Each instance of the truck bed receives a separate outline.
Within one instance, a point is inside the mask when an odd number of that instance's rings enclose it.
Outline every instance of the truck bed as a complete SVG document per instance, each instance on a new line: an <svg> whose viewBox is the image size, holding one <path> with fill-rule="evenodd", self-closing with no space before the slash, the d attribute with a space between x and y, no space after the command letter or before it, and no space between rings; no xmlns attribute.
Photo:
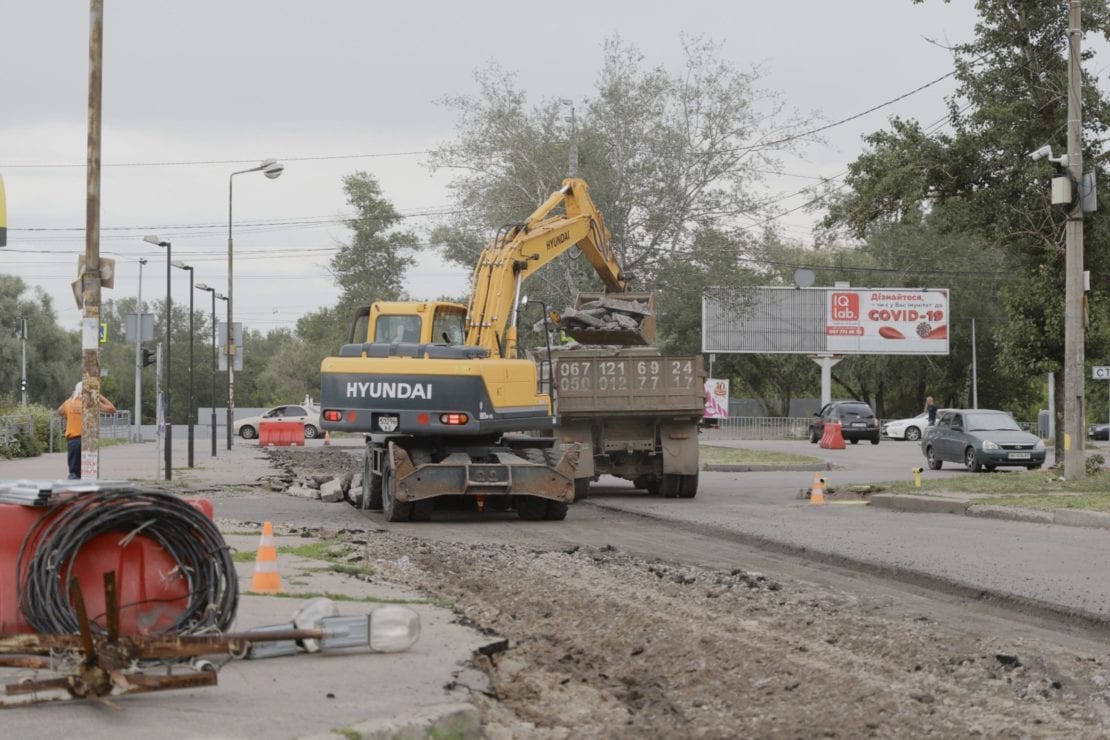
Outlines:
<svg viewBox="0 0 1110 740"><path fill-rule="evenodd" d="M690 414L700 417L704 413L705 394L701 355L663 356L653 350L622 348L590 348L574 350L555 350L552 371L554 377L553 390L557 416L568 418L609 414L656 416Z"/></svg>

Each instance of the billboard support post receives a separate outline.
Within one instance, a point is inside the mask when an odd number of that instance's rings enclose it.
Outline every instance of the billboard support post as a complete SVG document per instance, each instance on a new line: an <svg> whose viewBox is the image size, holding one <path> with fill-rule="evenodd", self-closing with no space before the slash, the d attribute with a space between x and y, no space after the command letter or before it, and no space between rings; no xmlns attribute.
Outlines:
<svg viewBox="0 0 1110 740"><path fill-rule="evenodd" d="M844 358L828 354L823 354L810 357L821 367L821 402L822 408L831 402L831 369Z"/></svg>

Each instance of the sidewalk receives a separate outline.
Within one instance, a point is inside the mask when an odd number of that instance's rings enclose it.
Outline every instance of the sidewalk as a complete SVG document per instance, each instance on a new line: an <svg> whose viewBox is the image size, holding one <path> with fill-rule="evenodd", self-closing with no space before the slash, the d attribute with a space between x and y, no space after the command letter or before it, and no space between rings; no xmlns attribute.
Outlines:
<svg viewBox="0 0 1110 740"><path fill-rule="evenodd" d="M870 505L907 512L920 513L944 513L958 515L1071 526L1090 527L1110 530L1110 513L1061 508L1055 509L1032 509L974 503L983 496L951 492L940 494L901 494L877 493L869 497Z"/></svg>
<svg viewBox="0 0 1110 740"><path fill-rule="evenodd" d="M134 695L112 700L123 711L107 712L94 701L6 709L4 735L14 737L37 737L49 726L49 735L96 738L158 737L164 739L210 737L233 739L266 736L287 738L398 737L479 737L480 717L469 699L469 687L484 689L485 675L466 666L477 649L499 640L458 624L453 611L430 602L426 595L383 581L373 574L361 577L331 569L332 562L299 556L288 551L315 541L301 536L277 536L278 566L285 592L277 595L249 595L254 563L237 562L241 598L234 630L289 622L292 614L314 595L334 593L341 616L368 614L382 603L404 603L419 612L422 636L408 652L379 654L361 648L262 660L232 660L221 668L217 687ZM232 450L221 448L213 459L210 446L194 452L194 468L188 468L186 449L175 450L172 482L154 478L156 445L152 442L101 448L100 480L128 480L141 487L171 487L181 493L252 487L272 471L264 451L255 443L236 440ZM37 458L0 461L0 479L60 480L66 477L66 454L52 453ZM238 552L253 552L259 544L259 535L235 523L221 527L227 543ZM28 669L0 668L0 683L8 684L36 674ZM354 518L347 523L364 526L372 564L375 526L371 520ZM302 506L335 507L347 505L296 500ZM221 497L215 499L219 523Z"/></svg>

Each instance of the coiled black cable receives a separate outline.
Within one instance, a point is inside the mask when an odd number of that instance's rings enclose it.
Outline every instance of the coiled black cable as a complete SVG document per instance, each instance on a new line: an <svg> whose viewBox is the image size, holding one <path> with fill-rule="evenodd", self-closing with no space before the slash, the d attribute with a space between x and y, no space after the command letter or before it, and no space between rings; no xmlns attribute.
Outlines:
<svg viewBox="0 0 1110 740"><path fill-rule="evenodd" d="M176 496L157 492L143 492L128 488L83 494L43 515L27 532L20 549L17 567L20 586L17 600L23 616L36 632L44 634L73 634L79 630L77 615L67 594L78 553L87 542L104 533L121 533L121 547L132 536L144 536L158 543L175 562L177 574L187 582L187 605L173 623L159 632L185 634L227 629L235 618L239 597L236 573L229 548L213 522L196 507ZM101 626L91 623L92 630L103 633ZM119 604L121 610L138 604ZM99 615L89 615L91 621Z"/></svg>

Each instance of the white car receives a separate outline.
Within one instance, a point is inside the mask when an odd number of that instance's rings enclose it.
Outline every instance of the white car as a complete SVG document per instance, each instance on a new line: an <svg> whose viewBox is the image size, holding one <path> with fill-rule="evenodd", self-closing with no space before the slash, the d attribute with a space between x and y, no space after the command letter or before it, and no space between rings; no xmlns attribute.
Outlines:
<svg viewBox="0 0 1110 740"><path fill-rule="evenodd" d="M319 418L320 409L306 404L284 405L272 408L260 415L236 420L234 426L234 432L245 439L254 439L258 437L259 424L263 421L300 421L304 423L304 435L306 439L314 439L319 436L320 422Z"/></svg>
<svg viewBox="0 0 1110 740"><path fill-rule="evenodd" d="M928 414L923 412L914 417L884 422L882 426L882 435L894 439L903 439L909 441L916 441L920 440L924 429L928 426ZM937 416L942 412L938 409Z"/></svg>

